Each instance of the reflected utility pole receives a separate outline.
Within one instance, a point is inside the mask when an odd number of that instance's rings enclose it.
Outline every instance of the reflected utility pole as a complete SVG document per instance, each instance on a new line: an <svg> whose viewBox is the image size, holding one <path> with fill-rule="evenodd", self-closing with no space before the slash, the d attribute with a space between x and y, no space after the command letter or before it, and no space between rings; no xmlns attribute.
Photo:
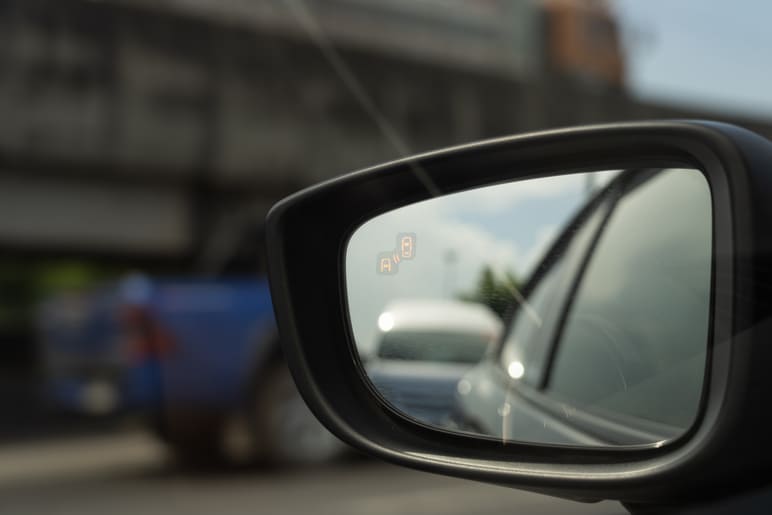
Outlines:
<svg viewBox="0 0 772 515"><path fill-rule="evenodd" d="M458 258L457 254L452 248L445 251L443 256L444 270L443 291L443 295L448 298L452 298L453 293L455 286L456 271L455 268Z"/></svg>

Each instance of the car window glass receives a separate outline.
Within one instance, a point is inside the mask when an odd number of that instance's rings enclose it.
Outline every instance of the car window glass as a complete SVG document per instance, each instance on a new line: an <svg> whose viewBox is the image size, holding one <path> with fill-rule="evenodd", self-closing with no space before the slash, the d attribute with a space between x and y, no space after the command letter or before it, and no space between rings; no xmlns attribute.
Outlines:
<svg viewBox="0 0 772 515"><path fill-rule="evenodd" d="M543 369L542 365L547 353L547 343L555 327L552 319L557 315L561 300L571 279L572 271L578 264L580 259L602 221L606 211L606 203L602 202L597 205L592 213L576 231L566 247L556 250L553 256L548 256L547 260L553 259L540 279L526 299L528 307L522 306L515 311L510 330L503 345L500 359L503 367L512 376L534 386L541 381ZM522 368L522 374L518 372Z"/></svg>
<svg viewBox="0 0 772 515"><path fill-rule="evenodd" d="M530 383L535 381L536 372L528 357L532 355L534 346L542 329L546 330L543 323L543 318L549 304L554 298L559 285L564 262L562 255L550 268L542 278L527 300L530 306L530 310L522 308L518 309L513 320L513 326L503 346L501 357L502 364L507 371L522 369L523 373L510 371L510 375L522 375L523 380Z"/></svg>
<svg viewBox="0 0 772 515"><path fill-rule="evenodd" d="M700 172L693 170L666 170L634 189L619 201L593 252L569 313L557 348L548 388L550 394L583 405L679 427L687 426L694 418L701 390L708 333L711 274L711 198L707 183Z"/></svg>

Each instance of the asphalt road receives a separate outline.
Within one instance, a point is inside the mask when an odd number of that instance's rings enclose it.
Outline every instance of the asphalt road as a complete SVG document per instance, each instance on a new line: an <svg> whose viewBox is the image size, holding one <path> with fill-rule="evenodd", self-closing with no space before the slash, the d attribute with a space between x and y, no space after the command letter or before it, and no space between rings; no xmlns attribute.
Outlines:
<svg viewBox="0 0 772 515"><path fill-rule="evenodd" d="M518 491L418 472L365 459L319 467L278 470L185 470L171 462L162 448L151 438L136 430L115 434L0 445L0 514L144 514L277 514L350 515L421 514L427 515L544 514L625 513L617 503L581 504Z"/></svg>

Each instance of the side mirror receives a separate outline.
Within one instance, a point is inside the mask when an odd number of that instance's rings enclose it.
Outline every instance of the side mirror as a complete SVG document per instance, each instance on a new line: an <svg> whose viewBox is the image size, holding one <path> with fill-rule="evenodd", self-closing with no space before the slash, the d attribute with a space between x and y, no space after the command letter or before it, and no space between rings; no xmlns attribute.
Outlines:
<svg viewBox="0 0 772 515"><path fill-rule="evenodd" d="M286 357L300 390L314 413L336 436L368 453L414 468L583 500L617 499L630 504L674 504L750 488L768 481L772 452L765 443L772 426L766 407L772 398L770 301L772 233L772 143L748 131L724 123L675 121L610 125L548 132L493 140L423 155L351 174L296 194L274 206L267 219L271 287Z"/></svg>

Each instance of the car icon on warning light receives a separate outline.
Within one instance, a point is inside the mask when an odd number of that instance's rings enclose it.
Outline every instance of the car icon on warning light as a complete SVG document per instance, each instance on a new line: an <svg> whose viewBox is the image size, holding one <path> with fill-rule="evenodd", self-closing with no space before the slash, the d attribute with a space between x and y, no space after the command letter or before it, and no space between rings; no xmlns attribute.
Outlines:
<svg viewBox="0 0 772 515"><path fill-rule="evenodd" d="M410 260L415 257L415 249L416 237L415 233L400 233L397 237L397 250L398 254L401 259Z"/></svg>
<svg viewBox="0 0 772 515"><path fill-rule="evenodd" d="M381 275L395 275L398 271L399 260L395 252L390 251L378 253L377 260L377 267L376 272Z"/></svg>
<svg viewBox="0 0 772 515"><path fill-rule="evenodd" d="M416 237L415 233L398 233L396 240L396 245L395 250L380 252L377 256L376 272L381 275L393 275L397 273L400 261L414 259L416 250Z"/></svg>

